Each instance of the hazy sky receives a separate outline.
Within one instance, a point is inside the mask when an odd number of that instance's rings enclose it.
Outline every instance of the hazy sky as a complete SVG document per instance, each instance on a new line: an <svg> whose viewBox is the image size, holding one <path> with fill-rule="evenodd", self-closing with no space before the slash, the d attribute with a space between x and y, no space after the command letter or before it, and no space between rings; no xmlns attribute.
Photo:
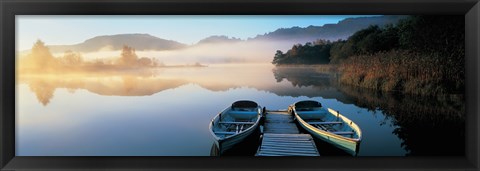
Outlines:
<svg viewBox="0 0 480 171"><path fill-rule="evenodd" d="M344 15L319 15L315 16L307 15L285 16L276 15L252 16L191 16L185 15L181 16L177 15L149 16L65 16L54 15L16 15L16 42L18 50L30 49L35 41L39 39L43 40L47 45L65 45L81 43L87 39L102 35L108 35L132 33L146 33L160 38L177 41L182 43L193 44L204 38L214 35L223 35L245 39L253 37L257 35L274 31L279 28L288 28L296 26L305 27L312 25L321 26L327 23L336 23L342 19L362 16Z"/></svg>

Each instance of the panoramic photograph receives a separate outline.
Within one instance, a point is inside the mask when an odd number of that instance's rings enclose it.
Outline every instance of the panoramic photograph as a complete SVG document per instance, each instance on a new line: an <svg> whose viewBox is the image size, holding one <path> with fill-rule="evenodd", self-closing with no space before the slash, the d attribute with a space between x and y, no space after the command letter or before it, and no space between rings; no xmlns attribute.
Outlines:
<svg viewBox="0 0 480 171"><path fill-rule="evenodd" d="M304 156L321 157L338 156L351 157L374 156L465 156L465 20L463 15L154 15L147 16L112 15L16 15L15 156Z"/></svg>

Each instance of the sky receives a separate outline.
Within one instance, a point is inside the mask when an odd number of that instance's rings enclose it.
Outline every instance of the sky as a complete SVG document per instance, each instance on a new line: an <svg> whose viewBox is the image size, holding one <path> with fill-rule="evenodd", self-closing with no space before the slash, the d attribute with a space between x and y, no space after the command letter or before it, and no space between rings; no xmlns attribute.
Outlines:
<svg viewBox="0 0 480 171"><path fill-rule="evenodd" d="M197 15L193 16L188 15L128 16L124 15L106 16L97 16L93 15L83 16L39 15L16 15L16 42L17 50L25 50L30 49L35 42L39 39L43 41L48 45L68 45L81 43L96 36L135 33L146 33L163 39L172 40L187 44L194 44L207 37L214 35L224 35L243 39L252 38L259 34L263 34L274 31L279 28L302 27L307 27L311 25L317 26L321 26L328 23L335 23L346 18L367 16L365 15L293 15L289 16L275 15L250 16L246 15L234 16Z"/></svg>

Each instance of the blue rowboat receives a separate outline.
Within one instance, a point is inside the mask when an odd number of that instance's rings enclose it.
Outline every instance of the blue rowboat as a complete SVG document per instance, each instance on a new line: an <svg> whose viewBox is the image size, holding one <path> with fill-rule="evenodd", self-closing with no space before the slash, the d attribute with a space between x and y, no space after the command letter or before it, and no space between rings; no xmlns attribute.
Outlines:
<svg viewBox="0 0 480 171"><path fill-rule="evenodd" d="M230 106L225 109L214 117L211 121L209 125L209 130L213 137L215 143L219 149L220 154L221 154L230 149L244 140L252 134L258 128L262 113L262 108L255 102L247 100L235 101L231 106Z"/></svg>

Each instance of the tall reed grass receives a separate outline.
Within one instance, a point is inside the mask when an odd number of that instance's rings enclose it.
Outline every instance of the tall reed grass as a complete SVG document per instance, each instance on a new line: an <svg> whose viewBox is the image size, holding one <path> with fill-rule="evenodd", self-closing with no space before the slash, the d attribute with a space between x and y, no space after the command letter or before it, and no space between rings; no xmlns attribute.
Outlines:
<svg viewBox="0 0 480 171"><path fill-rule="evenodd" d="M374 53L376 54L352 56L339 65L339 70L342 74L339 79L340 83L350 85L384 91L395 91L412 94L431 96L435 96L449 94L458 94L464 92L464 63L462 59L455 59L452 57L447 57L437 54L425 54L404 50L393 50L385 52Z"/></svg>

